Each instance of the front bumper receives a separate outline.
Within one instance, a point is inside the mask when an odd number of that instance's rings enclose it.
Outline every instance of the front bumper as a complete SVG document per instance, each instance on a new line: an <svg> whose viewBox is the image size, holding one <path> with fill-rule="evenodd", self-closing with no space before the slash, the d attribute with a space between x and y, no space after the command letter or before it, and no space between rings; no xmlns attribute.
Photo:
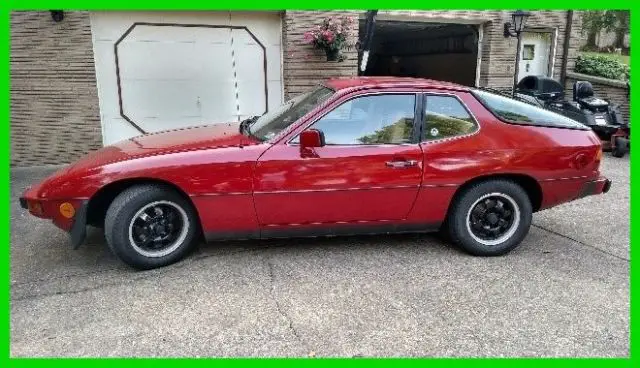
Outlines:
<svg viewBox="0 0 640 368"><path fill-rule="evenodd" d="M87 210L88 206L88 200L69 200L75 209L75 213L71 219L63 218L59 213L54 210L58 208L57 203L62 201L46 201L34 199L29 196L23 196L19 198L20 208L27 209L33 215L41 218L50 219L56 226L69 233L72 246L76 249L83 243L86 237ZM42 213L34 213L29 206L29 202L34 203L39 203Z"/></svg>
<svg viewBox="0 0 640 368"><path fill-rule="evenodd" d="M86 237L87 217L88 200L82 200L77 208L76 213L73 219L73 223L70 232L71 243L74 249L77 249L84 241Z"/></svg>

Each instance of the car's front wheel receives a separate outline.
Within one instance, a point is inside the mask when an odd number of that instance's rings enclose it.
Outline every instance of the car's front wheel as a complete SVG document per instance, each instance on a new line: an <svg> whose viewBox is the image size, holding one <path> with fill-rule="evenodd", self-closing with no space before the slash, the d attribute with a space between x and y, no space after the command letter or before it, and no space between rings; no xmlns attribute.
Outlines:
<svg viewBox="0 0 640 368"><path fill-rule="evenodd" d="M468 253L479 256L495 256L507 253L519 245L528 233L532 219L532 206L529 197L522 187L514 182L506 180L490 180L475 184L461 192L455 199L447 221L449 234L452 241Z"/></svg>
<svg viewBox="0 0 640 368"><path fill-rule="evenodd" d="M196 213L190 202L174 191L163 186L155 185L141 185L129 188L118 195L111 204L107 212L105 220L105 236L109 246L116 256L131 266L140 269L149 269L169 265L183 258L195 245L197 238L198 221Z"/></svg>

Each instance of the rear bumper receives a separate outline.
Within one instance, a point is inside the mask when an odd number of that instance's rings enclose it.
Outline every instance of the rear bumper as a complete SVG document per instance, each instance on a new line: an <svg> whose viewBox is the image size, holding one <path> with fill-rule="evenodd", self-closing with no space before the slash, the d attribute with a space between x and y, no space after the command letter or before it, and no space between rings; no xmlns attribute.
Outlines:
<svg viewBox="0 0 640 368"><path fill-rule="evenodd" d="M578 198L581 198L589 196L602 194L606 193L611 189L612 181L606 178L602 177L596 180L590 181L584 184L583 188Z"/></svg>

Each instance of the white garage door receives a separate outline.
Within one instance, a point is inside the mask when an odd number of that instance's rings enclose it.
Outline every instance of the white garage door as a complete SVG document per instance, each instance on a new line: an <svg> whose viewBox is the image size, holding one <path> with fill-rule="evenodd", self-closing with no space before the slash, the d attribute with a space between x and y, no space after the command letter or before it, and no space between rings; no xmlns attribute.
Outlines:
<svg viewBox="0 0 640 368"><path fill-rule="evenodd" d="M91 14L91 21L103 136L103 143L108 144L144 133L198 125L237 121L253 115L259 115L281 104L283 96L281 65L281 19L279 13L203 12L196 13L128 12L96 12Z"/></svg>

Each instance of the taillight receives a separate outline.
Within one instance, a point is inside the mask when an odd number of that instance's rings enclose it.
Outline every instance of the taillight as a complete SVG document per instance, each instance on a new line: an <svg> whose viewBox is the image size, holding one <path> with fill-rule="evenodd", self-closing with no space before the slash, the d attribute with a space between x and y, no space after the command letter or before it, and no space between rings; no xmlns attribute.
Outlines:
<svg viewBox="0 0 640 368"><path fill-rule="evenodd" d="M602 148L600 147L598 147L595 158L595 168L598 169L600 165L603 153Z"/></svg>

